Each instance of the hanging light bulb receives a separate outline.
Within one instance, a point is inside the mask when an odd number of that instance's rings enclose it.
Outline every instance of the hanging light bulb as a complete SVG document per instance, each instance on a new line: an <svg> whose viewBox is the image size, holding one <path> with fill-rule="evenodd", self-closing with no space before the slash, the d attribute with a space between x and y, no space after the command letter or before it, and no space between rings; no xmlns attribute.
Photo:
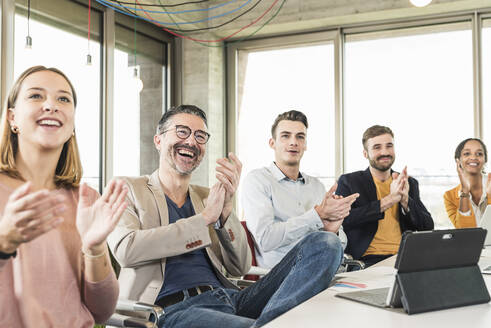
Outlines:
<svg viewBox="0 0 491 328"><path fill-rule="evenodd" d="M88 27L87 48L86 65L88 66L92 66L92 57L90 53L90 41L91 23L91 0L89 0L88 7Z"/></svg>
<svg viewBox="0 0 491 328"><path fill-rule="evenodd" d="M25 49L32 49L32 40L31 36L27 35L26 38Z"/></svg>
<svg viewBox="0 0 491 328"><path fill-rule="evenodd" d="M27 33L25 47L26 50L32 49L32 39L30 35L30 8L31 8L30 4L30 0L28 0L27 17Z"/></svg>
<svg viewBox="0 0 491 328"><path fill-rule="evenodd" d="M137 66L136 65L133 69L133 81L134 87L138 92L139 93L142 91L143 87L143 83L140 77L139 67Z"/></svg>
<svg viewBox="0 0 491 328"><path fill-rule="evenodd" d="M422 7L426 6L432 2L432 0L410 0L411 4L412 4L417 7Z"/></svg>
<svg viewBox="0 0 491 328"><path fill-rule="evenodd" d="M133 80L134 86L138 92L139 94L142 90L143 88L143 83L141 79L140 78L140 72L139 67L137 64L137 60L136 39L137 35L136 28L136 15L134 18L134 61L135 65L133 69ZM136 0L135 1L135 13L136 11Z"/></svg>

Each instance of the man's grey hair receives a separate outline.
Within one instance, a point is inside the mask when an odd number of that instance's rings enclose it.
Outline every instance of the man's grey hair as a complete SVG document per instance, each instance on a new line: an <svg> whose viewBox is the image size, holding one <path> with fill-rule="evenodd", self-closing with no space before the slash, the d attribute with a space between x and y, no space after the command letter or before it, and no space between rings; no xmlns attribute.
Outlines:
<svg viewBox="0 0 491 328"><path fill-rule="evenodd" d="M156 129L156 134L159 135L163 133L168 127L168 122L171 117L178 114L182 113L191 114L200 117L204 122L207 127L207 121L206 114L203 110L198 107L194 105L180 105L178 106L174 106L168 109L163 115L159 121L158 125Z"/></svg>

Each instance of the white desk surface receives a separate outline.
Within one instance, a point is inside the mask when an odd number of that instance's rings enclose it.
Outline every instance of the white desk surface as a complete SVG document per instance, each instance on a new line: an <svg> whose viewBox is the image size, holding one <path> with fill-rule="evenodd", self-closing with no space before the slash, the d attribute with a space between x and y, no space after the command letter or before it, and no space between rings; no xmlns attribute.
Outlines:
<svg viewBox="0 0 491 328"><path fill-rule="evenodd" d="M336 297L338 290L329 288L307 301L303 303L264 326L266 328L278 328L299 327L303 328L316 327L325 327L336 328L347 327L376 328L389 327L406 328L433 328L437 327L454 328L491 328L491 303L455 308L412 315L408 315L401 309L387 310ZM488 247L481 256L480 265L486 265L491 264L491 248ZM380 273L383 267L387 269L394 265L395 256L376 265ZM488 289L491 295L491 275L483 275Z"/></svg>

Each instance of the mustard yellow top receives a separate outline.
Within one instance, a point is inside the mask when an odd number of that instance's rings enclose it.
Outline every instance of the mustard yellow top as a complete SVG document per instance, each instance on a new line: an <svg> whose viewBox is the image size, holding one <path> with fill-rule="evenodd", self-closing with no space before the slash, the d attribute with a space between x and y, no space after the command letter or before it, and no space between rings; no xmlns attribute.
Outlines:
<svg viewBox="0 0 491 328"><path fill-rule="evenodd" d="M444 197L444 202L447 213L450 220L455 228L471 228L477 226L475 215L472 206L470 206L470 216L462 215L458 209L460 204L459 193L461 189L461 184L452 189L445 192ZM487 205L491 204L491 198L489 194L487 197Z"/></svg>
<svg viewBox="0 0 491 328"><path fill-rule="evenodd" d="M399 202L385 211L384 218L378 221L378 229L373 239L364 255L384 255L397 253L402 236L399 221ZM378 201L379 200L390 194L390 185L392 181L392 177L383 182L373 177L376 188Z"/></svg>

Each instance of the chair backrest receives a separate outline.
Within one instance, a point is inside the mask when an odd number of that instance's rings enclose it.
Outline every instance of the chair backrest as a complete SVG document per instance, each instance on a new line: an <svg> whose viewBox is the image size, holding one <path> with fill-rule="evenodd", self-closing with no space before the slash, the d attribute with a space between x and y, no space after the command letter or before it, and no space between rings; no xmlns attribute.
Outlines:
<svg viewBox="0 0 491 328"><path fill-rule="evenodd" d="M248 243L251 251L252 257L252 263L250 263L254 266L257 266L257 264L255 252L255 246L253 238L247 227L246 222L247 221L241 221L241 223L246 233ZM257 275L247 275L243 277L245 278L243 279L257 281L260 277Z"/></svg>

